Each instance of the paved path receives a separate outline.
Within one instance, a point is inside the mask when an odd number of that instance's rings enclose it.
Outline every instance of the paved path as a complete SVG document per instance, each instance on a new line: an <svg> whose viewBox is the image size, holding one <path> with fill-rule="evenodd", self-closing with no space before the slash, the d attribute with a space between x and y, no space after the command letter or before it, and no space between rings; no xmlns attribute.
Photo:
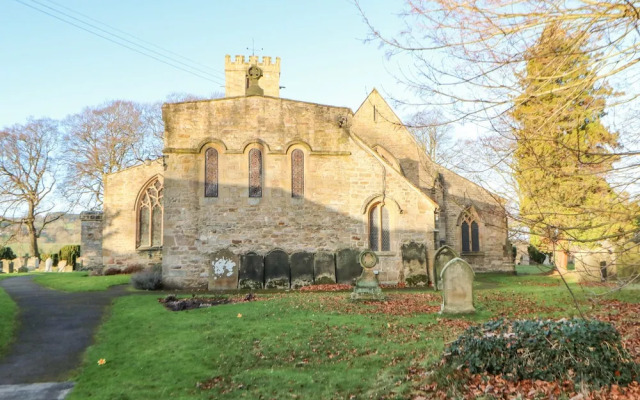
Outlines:
<svg viewBox="0 0 640 400"><path fill-rule="evenodd" d="M17 304L19 310L17 335L4 357L0 359L0 385L15 385L33 383L64 382L73 370L80 366L83 352L92 342L93 336L102 319L105 309L115 297L125 294L125 286L113 287L106 291L98 292L67 293L44 288L32 281L33 276L23 276L1 280L0 285ZM19 395L24 386L0 386L0 399L10 398L11 393L15 394L17 399L41 399L35 395L28 397ZM51 386L35 385L43 390L57 390L63 394L61 398L50 395L51 399L63 399L73 383Z"/></svg>

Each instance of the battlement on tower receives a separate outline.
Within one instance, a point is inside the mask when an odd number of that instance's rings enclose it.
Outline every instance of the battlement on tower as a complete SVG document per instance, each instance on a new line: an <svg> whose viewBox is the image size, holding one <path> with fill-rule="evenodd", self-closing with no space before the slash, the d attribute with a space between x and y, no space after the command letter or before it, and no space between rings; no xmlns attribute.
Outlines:
<svg viewBox="0 0 640 400"><path fill-rule="evenodd" d="M248 80L246 74L249 67L255 65L262 69L263 75L259 82L261 88L263 88L265 96L279 97L280 81L279 83L280 73L280 58L276 57L274 63L271 56L263 56L261 62L258 56L253 55L246 58L242 55L236 55L233 61L230 55L225 55L225 97L245 96Z"/></svg>

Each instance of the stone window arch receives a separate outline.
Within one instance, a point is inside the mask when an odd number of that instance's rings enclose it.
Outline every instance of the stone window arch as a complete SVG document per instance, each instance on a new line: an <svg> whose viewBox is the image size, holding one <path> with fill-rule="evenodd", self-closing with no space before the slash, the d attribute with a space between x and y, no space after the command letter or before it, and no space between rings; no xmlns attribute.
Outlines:
<svg viewBox="0 0 640 400"><path fill-rule="evenodd" d="M460 230L461 246L461 252L480 252L480 227L477 216L471 211L465 211L461 216Z"/></svg>
<svg viewBox="0 0 640 400"><path fill-rule="evenodd" d="M205 197L218 197L218 181L219 177L218 162L218 151L214 148L208 148L205 153L205 187L204 189Z"/></svg>
<svg viewBox="0 0 640 400"><path fill-rule="evenodd" d="M292 198L304 198L305 179L304 160L304 152L300 149L296 149L291 152L291 192Z"/></svg>
<svg viewBox="0 0 640 400"><path fill-rule="evenodd" d="M248 163L249 161L249 197L259 198L262 197L263 179L263 163L262 152L259 148L254 148L249 151Z"/></svg>
<svg viewBox="0 0 640 400"><path fill-rule="evenodd" d="M376 203L370 208L368 216L369 224L368 223L369 235L369 246L372 251L390 251L391 244L390 223L389 209L382 203Z"/></svg>
<svg viewBox="0 0 640 400"><path fill-rule="evenodd" d="M136 248L144 248L161 247L163 238L163 184L157 177L145 186L138 197L138 201L136 206L137 224L137 233Z"/></svg>

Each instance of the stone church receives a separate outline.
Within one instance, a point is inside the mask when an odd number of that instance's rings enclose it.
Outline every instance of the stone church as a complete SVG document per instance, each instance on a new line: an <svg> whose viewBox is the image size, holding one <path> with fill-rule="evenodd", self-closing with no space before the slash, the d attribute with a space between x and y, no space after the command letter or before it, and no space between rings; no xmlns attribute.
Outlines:
<svg viewBox="0 0 640 400"><path fill-rule="evenodd" d="M351 109L280 98L280 58L225 56L226 94L224 98L167 104L162 107L165 126L163 158L105 176L104 212L82 214L84 264L109 267L161 265L166 286L184 288L212 288L212 261L221 250L234 260L231 287L241 284L244 278L258 280L258 287L268 287L269 276L280 274L284 279L277 288L316 282L346 282L359 274L355 256L363 249L372 249L378 256L377 272L380 282L423 284L433 281L433 254L441 245L449 245L477 271L513 271L507 239L507 223L499 197L431 161L377 90L373 90L355 113Z"/></svg>

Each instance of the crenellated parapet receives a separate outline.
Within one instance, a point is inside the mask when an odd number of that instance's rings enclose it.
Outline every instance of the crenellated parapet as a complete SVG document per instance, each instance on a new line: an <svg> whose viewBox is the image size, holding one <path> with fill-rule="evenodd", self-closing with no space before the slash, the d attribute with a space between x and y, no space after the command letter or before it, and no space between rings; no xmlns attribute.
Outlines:
<svg viewBox="0 0 640 400"><path fill-rule="evenodd" d="M247 57L237 54L233 60L230 55L225 55L225 96L230 97L245 96L248 85L247 76L247 71L253 64L262 69L263 75L260 81L260 85L264 90L264 96L279 97L280 81L280 58L275 56L275 63L273 57L265 56L261 57L254 55Z"/></svg>

